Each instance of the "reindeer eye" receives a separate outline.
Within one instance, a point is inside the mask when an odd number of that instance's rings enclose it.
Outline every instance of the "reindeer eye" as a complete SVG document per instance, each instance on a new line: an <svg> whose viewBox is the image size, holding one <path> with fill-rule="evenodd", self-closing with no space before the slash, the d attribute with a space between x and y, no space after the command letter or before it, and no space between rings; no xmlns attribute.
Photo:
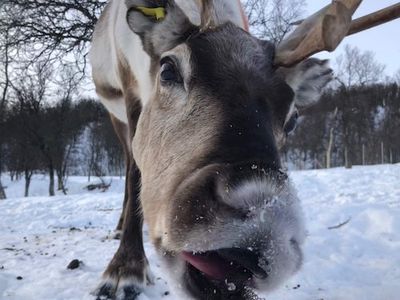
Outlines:
<svg viewBox="0 0 400 300"><path fill-rule="evenodd" d="M295 112L286 123L284 126L284 131L286 135L287 135L294 131L297 125L298 115L298 114L299 113Z"/></svg>
<svg viewBox="0 0 400 300"><path fill-rule="evenodd" d="M169 57L166 57L161 60L160 65L161 65L160 72L160 79L162 84L182 83L182 78L177 69L177 67L174 61Z"/></svg>

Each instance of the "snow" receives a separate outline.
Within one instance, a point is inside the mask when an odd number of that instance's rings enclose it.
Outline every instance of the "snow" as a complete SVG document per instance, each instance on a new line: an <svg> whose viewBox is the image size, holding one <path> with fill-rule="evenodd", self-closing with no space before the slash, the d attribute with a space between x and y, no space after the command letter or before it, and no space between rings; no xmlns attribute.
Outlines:
<svg viewBox="0 0 400 300"><path fill-rule="evenodd" d="M383 165L379 166L356 167L350 170L338 169L311 171L293 171L291 176L298 190L306 216L308 236L305 248L305 260L302 270L275 292L262 296L272 300L349 299L399 299L400 280L400 165ZM68 182L69 194L47 197L47 178L40 175L33 177L31 197L22 199L24 181L12 182L3 176L2 181L7 187L8 200L0 201L0 299L21 300L29 299L54 300L94 299L89 293L95 288L105 267L118 247L118 242L111 237L121 211L124 184L122 179L115 177L106 180L112 180L111 188L105 194L99 191L89 192L83 188L88 184L85 177L71 177ZM155 288L140 296L140 300L176 299L167 285L168 278L159 261L145 231L145 248L157 279ZM82 266L74 270L67 270L67 265L74 259L82 260ZM327 229L347 222L349 223L334 229Z"/></svg>

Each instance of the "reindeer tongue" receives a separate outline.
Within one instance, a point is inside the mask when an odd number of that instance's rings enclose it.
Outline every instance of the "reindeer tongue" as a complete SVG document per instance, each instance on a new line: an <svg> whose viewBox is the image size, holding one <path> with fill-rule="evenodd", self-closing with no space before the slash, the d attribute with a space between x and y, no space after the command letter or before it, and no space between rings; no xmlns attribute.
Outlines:
<svg viewBox="0 0 400 300"><path fill-rule="evenodd" d="M234 273L235 268L231 266L228 262L220 258L216 253L196 254L191 253L187 252L182 252L183 259L197 269L213 279L222 280L227 279L228 275Z"/></svg>
<svg viewBox="0 0 400 300"><path fill-rule="evenodd" d="M196 254L189 252L182 252L183 259L195 268L211 278L216 280L233 279L244 282L253 276L260 279L264 279L268 277L268 273L263 268L259 266L259 259L256 253L250 250L235 248L229 249L221 249L200 254Z"/></svg>

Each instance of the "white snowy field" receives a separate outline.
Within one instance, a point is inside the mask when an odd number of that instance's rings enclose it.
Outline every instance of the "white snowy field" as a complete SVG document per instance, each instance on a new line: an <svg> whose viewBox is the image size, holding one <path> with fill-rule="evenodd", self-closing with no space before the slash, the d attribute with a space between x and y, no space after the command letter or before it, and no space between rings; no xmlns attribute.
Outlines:
<svg viewBox="0 0 400 300"><path fill-rule="evenodd" d="M315 300L378 299L391 300L400 299L400 165L381 165L383 166L356 167L350 170L340 169L292 172L291 176L302 200L307 222L308 238L305 247L305 262L301 271L280 289L271 294L261 296L271 300L294 299ZM32 182L31 197L22 199L24 182L9 182L5 176L2 180L7 187L8 200L0 201L0 299L70 300L93 299L89 292L97 285L102 272L118 246L118 241L109 238L120 214L123 195L123 180L113 177L111 188L106 193L85 191L84 187L87 183L84 177L73 177L68 180L69 196L47 197L47 179L37 175ZM145 232L146 251L157 279L154 290L140 296L140 300L155 299L176 299L168 286L166 272L159 267L159 262ZM67 266L72 259L78 259L84 263L77 270L67 270ZM349 220L348 223L338 228L328 229ZM171 292L164 297L166 291Z"/></svg>

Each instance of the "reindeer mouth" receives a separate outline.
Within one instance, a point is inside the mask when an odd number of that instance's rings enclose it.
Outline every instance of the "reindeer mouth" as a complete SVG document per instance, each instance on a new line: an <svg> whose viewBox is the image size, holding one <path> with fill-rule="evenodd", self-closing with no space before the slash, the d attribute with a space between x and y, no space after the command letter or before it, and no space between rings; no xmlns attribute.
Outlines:
<svg viewBox="0 0 400 300"><path fill-rule="evenodd" d="M228 249L222 249L200 253L195 253L183 252L182 257L186 264L185 280L187 288L194 295L200 296L200 299L247 299L252 287L254 287L254 278L265 279L269 276L267 273L259 264L259 256L255 253L249 250L237 248L232 248Z"/></svg>

